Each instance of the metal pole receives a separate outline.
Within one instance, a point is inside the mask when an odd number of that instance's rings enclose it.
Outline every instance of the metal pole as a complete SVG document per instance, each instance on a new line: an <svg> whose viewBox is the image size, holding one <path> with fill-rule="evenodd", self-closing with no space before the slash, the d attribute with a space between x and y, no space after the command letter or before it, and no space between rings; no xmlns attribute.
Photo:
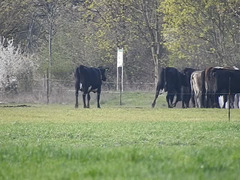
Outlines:
<svg viewBox="0 0 240 180"><path fill-rule="evenodd" d="M122 70L121 77L120 90L120 105L122 105L122 96L123 86L123 82L122 84L123 80L123 75L122 77L123 73L123 67L121 67L121 72Z"/></svg>
<svg viewBox="0 0 240 180"><path fill-rule="evenodd" d="M47 68L47 104L49 104L49 96L50 92L49 83L49 68Z"/></svg>
<svg viewBox="0 0 240 180"><path fill-rule="evenodd" d="M230 104L230 100L231 88L230 90L231 86L231 83L230 85L231 81L231 77L229 77L229 86L228 99L228 103L229 101L228 106L228 119L230 123L230 116L231 118L230 109L231 109Z"/></svg>
<svg viewBox="0 0 240 180"><path fill-rule="evenodd" d="M120 105L122 105L122 83L120 81ZM121 67L121 69L122 69L122 68Z"/></svg>
<svg viewBox="0 0 240 180"><path fill-rule="evenodd" d="M119 87L119 76L118 65L117 68L117 86L116 90L118 91Z"/></svg>
<svg viewBox="0 0 240 180"><path fill-rule="evenodd" d="M122 68L122 73L121 78L122 88L122 92L123 90L123 65Z"/></svg>

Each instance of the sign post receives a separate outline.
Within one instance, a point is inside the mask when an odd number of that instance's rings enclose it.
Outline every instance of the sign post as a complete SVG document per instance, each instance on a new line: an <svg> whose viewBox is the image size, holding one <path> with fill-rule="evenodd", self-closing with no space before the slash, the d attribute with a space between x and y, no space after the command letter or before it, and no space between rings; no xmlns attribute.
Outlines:
<svg viewBox="0 0 240 180"><path fill-rule="evenodd" d="M120 105L122 105L122 100L121 100L123 88L123 48L120 49L119 47L117 50L117 91L120 90ZM119 69L121 69L121 76L120 89L119 87Z"/></svg>

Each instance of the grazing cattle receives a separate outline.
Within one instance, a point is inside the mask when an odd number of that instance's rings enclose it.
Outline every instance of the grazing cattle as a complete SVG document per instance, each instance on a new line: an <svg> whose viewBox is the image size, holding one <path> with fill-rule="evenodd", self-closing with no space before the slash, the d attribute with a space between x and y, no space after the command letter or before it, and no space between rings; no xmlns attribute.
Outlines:
<svg viewBox="0 0 240 180"><path fill-rule="evenodd" d="M105 68L100 67L98 68L88 67L81 65L80 66L76 68L75 75L75 88L76 102L75 106L77 109L78 105L78 94L79 90L83 92L83 96L82 94L83 100L83 104L84 108L89 108L90 94L90 92L94 92L95 94L97 91L97 107L100 108L100 102L99 104L100 98L100 97L102 81L106 81L105 70ZM87 106L86 103L86 94L87 96Z"/></svg>
<svg viewBox="0 0 240 180"><path fill-rule="evenodd" d="M208 86L208 90L206 87L207 99L207 107L220 107L219 104L218 100L219 96L223 95L224 99L224 103L223 107L225 108L225 105L227 100L227 96L230 90L230 96L234 96L235 94L240 92L240 83L239 85L240 79L240 71L238 70L231 69L225 68L212 68L207 71L209 72L205 72L205 83L207 88Z"/></svg>
<svg viewBox="0 0 240 180"><path fill-rule="evenodd" d="M162 91L166 91L167 93L166 100L168 104L168 107L171 108L176 106L177 102L181 100L181 77L180 73L176 68L170 67L165 67L167 68L162 68L162 69L159 75L159 78L156 90L155 98L152 104L152 107L155 107L156 101L158 97L160 90ZM176 96L176 100L173 104L173 102L175 96Z"/></svg>
<svg viewBox="0 0 240 180"><path fill-rule="evenodd" d="M196 71L191 74L190 84L191 82L192 97L195 101L196 105L196 107L201 108L206 106L204 105L205 99L205 90L204 75L204 71Z"/></svg>
<svg viewBox="0 0 240 180"><path fill-rule="evenodd" d="M195 71L196 71L195 69L191 68L185 68L181 73L182 75L182 79L181 77L182 83L182 98L181 96L182 102L182 108L189 108L189 104L191 97L191 86L190 82L191 74ZM195 106L195 102L193 98L192 97L192 102L193 106Z"/></svg>

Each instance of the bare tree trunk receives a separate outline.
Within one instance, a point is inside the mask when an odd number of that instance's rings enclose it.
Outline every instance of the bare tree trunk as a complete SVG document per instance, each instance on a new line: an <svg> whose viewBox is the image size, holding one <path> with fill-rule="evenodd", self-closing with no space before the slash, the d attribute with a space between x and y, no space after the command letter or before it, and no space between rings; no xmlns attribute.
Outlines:
<svg viewBox="0 0 240 180"><path fill-rule="evenodd" d="M154 19L152 23L150 23L150 21L148 13L147 5L145 0L142 0L142 4L143 12L144 19L146 23L146 25L150 34L152 46L151 47L152 57L154 64L154 77L155 87L157 87L158 78L159 74L159 62L162 55L162 52L160 52L162 49L160 43L161 39L160 34L159 23L159 16L156 11L153 12L154 16ZM158 3L157 1L156 4L154 4L156 10L158 7ZM152 28L151 24L153 24L154 22L154 26Z"/></svg>
<svg viewBox="0 0 240 180"><path fill-rule="evenodd" d="M154 79L155 87L157 87L158 77L158 70L159 60L157 55L155 51L155 47L153 45L151 48L153 61L154 63Z"/></svg>
<svg viewBox="0 0 240 180"><path fill-rule="evenodd" d="M32 14L32 18L30 23L29 26L27 38L26 52L32 53L33 51L33 46L32 48L33 39L32 41L33 37L32 36L33 32L31 31L33 31L34 23L34 18Z"/></svg>
<svg viewBox="0 0 240 180"><path fill-rule="evenodd" d="M53 28L53 13L51 8L51 13L49 15L49 20L48 18L49 24L49 61L47 71L47 103L48 105L50 101L51 89L51 77L52 61L52 44Z"/></svg>

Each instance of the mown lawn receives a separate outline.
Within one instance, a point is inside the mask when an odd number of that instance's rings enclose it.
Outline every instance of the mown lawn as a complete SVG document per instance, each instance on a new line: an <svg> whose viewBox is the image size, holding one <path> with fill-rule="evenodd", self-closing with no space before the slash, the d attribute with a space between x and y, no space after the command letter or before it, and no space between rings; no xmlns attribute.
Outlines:
<svg viewBox="0 0 240 180"><path fill-rule="evenodd" d="M32 105L28 107L8 108L0 106L0 179L165 179L235 179L240 179L240 110L232 110L231 121L227 120L227 110L221 109L176 109L141 107L114 107L106 103L99 109L93 107L89 109L74 109L72 105Z"/></svg>

